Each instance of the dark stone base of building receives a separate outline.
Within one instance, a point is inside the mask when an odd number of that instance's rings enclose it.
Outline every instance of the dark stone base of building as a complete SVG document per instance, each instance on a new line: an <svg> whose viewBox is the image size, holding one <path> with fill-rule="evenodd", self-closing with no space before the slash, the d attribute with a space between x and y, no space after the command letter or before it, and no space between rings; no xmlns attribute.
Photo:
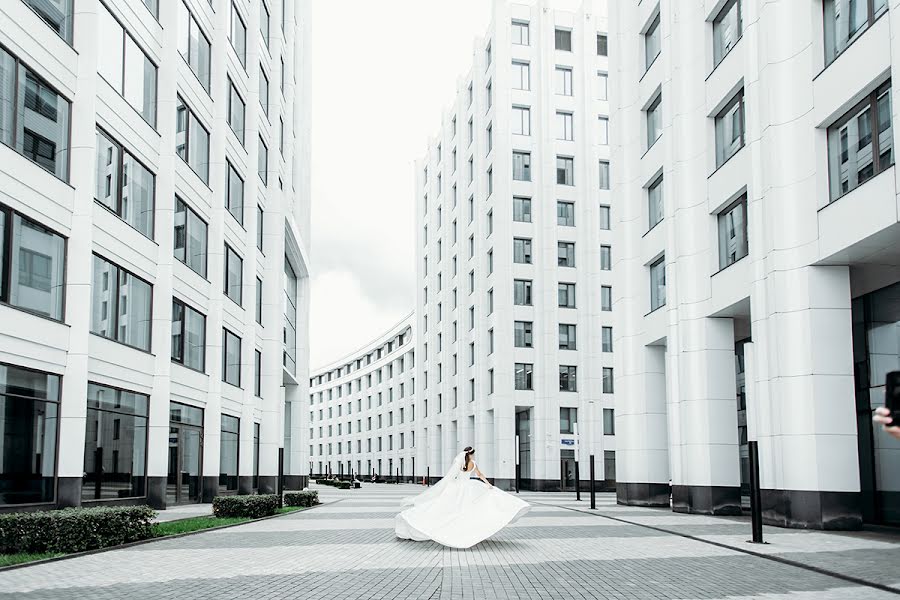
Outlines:
<svg viewBox="0 0 900 600"><path fill-rule="evenodd" d="M219 495L219 476L203 476L201 480L202 491L201 498L201 502L206 503L211 503L216 496Z"/></svg>
<svg viewBox="0 0 900 600"><path fill-rule="evenodd" d="M684 486L678 485L672 487L672 508L674 512L726 516L738 516L742 514L741 503L741 492L739 487L711 486Z"/></svg>
<svg viewBox="0 0 900 600"><path fill-rule="evenodd" d="M268 476L259 475L259 483L258 492L260 494L273 494L277 493L277 488L278 478L276 475Z"/></svg>
<svg viewBox="0 0 900 600"><path fill-rule="evenodd" d="M761 494L764 524L790 528L834 530L862 530L863 521L860 506L860 493L853 492L808 491L762 489Z"/></svg>
<svg viewBox="0 0 900 600"><path fill-rule="evenodd" d="M295 491L302 490L309 486L309 476L305 475L284 475L284 490Z"/></svg>
<svg viewBox="0 0 900 600"><path fill-rule="evenodd" d="M161 476L152 476L147 478L147 504L152 508L158 510L162 510L166 508L167 498L167 477Z"/></svg>
<svg viewBox="0 0 900 600"><path fill-rule="evenodd" d="M616 486L617 500L619 504L635 506L652 507L670 507L670 486L666 483L630 483L618 482Z"/></svg>
<svg viewBox="0 0 900 600"><path fill-rule="evenodd" d="M57 481L57 507L61 508L76 507L81 506L83 479L80 477L59 477Z"/></svg>
<svg viewBox="0 0 900 600"><path fill-rule="evenodd" d="M576 490L574 484L564 487L561 481L556 479L520 479L520 490L526 491L547 492L570 492L574 494ZM595 482L595 492L612 492L616 490L616 485L614 481L599 480ZM590 489L590 481L581 479L579 487L582 493L589 493ZM515 489L515 480L510 480L511 489Z"/></svg>
<svg viewBox="0 0 900 600"><path fill-rule="evenodd" d="M253 482L253 476L238 476L238 495L249 495L254 493Z"/></svg>

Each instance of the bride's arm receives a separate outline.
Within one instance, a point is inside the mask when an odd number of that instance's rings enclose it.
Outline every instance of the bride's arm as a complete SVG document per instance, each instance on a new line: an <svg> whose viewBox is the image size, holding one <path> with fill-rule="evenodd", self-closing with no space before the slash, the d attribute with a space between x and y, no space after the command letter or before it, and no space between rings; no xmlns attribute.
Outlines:
<svg viewBox="0 0 900 600"><path fill-rule="evenodd" d="M493 487L491 483L487 480L476 464L475 467L475 471L478 477L486 484L490 487Z"/></svg>

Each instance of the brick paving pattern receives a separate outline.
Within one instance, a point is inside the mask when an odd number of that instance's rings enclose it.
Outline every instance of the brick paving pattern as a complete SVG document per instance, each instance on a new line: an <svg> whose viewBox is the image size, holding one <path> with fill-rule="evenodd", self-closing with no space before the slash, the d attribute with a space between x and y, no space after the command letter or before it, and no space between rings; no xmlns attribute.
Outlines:
<svg viewBox="0 0 900 600"><path fill-rule="evenodd" d="M743 548L900 589L900 536L870 533L824 533L766 528L767 546L748 546L748 520L675 514L670 511L617 506L613 495L602 495L592 515L585 494L579 503L569 494L522 494L535 508L519 522L469 550L452 550L431 542L400 541L393 536L393 520L402 497L419 492L421 487L366 483L362 490L319 490L325 505L308 511L236 527L8 571L0 572L0 598L39 599L298 598L312 600L602 599L867 600L898 598L895 594L736 550Z"/></svg>

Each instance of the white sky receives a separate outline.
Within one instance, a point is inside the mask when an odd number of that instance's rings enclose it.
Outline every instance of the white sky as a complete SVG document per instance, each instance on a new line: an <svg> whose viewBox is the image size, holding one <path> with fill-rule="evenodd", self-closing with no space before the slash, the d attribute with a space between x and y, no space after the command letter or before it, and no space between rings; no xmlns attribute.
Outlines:
<svg viewBox="0 0 900 600"><path fill-rule="evenodd" d="M491 0L308 0L312 2L312 103L312 300L310 323L311 367L315 369L363 346L414 309L414 161L424 155L427 139L438 131L442 110L453 101L457 79L471 68L474 40L488 30Z"/></svg>

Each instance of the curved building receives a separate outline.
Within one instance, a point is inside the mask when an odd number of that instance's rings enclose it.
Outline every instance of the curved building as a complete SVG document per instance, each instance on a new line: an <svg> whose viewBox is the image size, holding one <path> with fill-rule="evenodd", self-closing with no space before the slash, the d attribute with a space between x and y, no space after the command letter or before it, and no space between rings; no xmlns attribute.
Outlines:
<svg viewBox="0 0 900 600"><path fill-rule="evenodd" d="M415 339L413 329L414 316L410 314L383 334L362 348L331 364L313 371L310 381L309 432L309 471L313 476L325 474L412 478L424 474L422 459L417 462L417 413L415 392Z"/></svg>

